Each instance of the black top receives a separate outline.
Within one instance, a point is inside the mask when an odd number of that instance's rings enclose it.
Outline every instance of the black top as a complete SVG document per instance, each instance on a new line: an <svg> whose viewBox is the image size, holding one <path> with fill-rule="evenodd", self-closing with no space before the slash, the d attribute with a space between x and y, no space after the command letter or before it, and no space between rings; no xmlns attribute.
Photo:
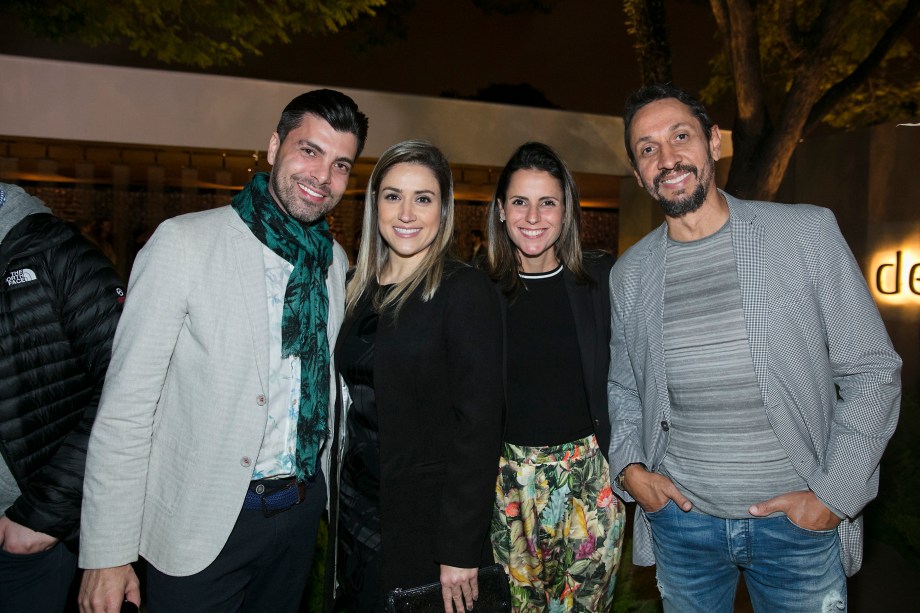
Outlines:
<svg viewBox="0 0 920 613"><path fill-rule="evenodd" d="M610 361L610 331L611 319L609 277L615 258L605 253L584 253L583 264L591 283L580 283L571 271L563 269L562 276L574 324L573 334L578 346L584 391L594 431L601 449L606 456L609 450L611 431L607 403L607 380ZM503 325L507 332L509 299L501 290L500 285L496 285L495 290L501 298L502 318ZM506 349L503 370L506 391L516 382L509 380L508 365L514 358ZM506 397L506 408L509 403Z"/></svg>
<svg viewBox="0 0 920 613"><path fill-rule="evenodd" d="M379 317L368 300L357 315L357 324L349 329L349 334L343 340L338 360L340 371L348 387L352 405L347 418L346 437L347 444L343 458L342 473L342 496L346 495L347 486L369 499L375 506L379 506L380 477L377 409L373 384L373 375L375 340Z"/></svg>
<svg viewBox="0 0 920 613"><path fill-rule="evenodd" d="M374 340L373 388L378 420L380 471L381 563L383 590L412 587L439 580L439 564L470 568L491 563L491 549L488 538L501 440L501 329L497 298L486 275L465 265L449 261L436 296L425 302L417 291L403 306L396 319L388 312L381 313ZM343 342L352 336L351 330L362 321L363 303L344 321L336 353L337 364L343 357Z"/></svg>
<svg viewBox="0 0 920 613"><path fill-rule="evenodd" d="M382 611L385 603L381 579L380 557L381 541L380 514L380 473L378 417L374 388L374 359L376 336L379 317L370 301L364 301L355 314L355 323L340 342L337 365L347 385L352 403L346 421L346 447L343 457L340 483L339 546L340 558L343 562L338 569L338 576L347 608L358 611Z"/></svg>
<svg viewBox="0 0 920 613"><path fill-rule="evenodd" d="M508 387L506 392L508 403L504 440L517 445L538 446L557 445L590 436L594 430L588 408L574 320L562 274L561 264L555 271L541 274L521 274L525 289L509 304L507 315Z"/></svg>

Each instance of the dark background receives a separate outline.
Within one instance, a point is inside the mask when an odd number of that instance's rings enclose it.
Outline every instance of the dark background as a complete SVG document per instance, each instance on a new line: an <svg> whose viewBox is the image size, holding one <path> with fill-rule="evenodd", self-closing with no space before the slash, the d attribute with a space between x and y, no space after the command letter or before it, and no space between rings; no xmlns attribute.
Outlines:
<svg viewBox="0 0 920 613"><path fill-rule="evenodd" d="M294 38L291 44L267 47L262 57L248 57L242 65L208 69L211 73L290 82L432 96L450 94L469 97L490 86L515 86L492 88L507 101L518 100L533 106L541 106L540 93L551 106L571 111L619 116L626 96L640 85L635 53L625 27L622 3L608 0L559 0L552 3L552 13L487 14L470 0L417 0L410 11L400 14L400 0L392 1L372 19L366 18L336 34ZM690 0L669 0L667 4L675 83L696 92L705 84L709 60L718 48L713 17L707 3ZM0 2L0 18L4 22L0 39L0 53L44 58L187 71L196 69L160 63L112 46L89 47L78 43L60 43L36 39L3 12ZM374 38L381 39L379 44L367 43Z"/></svg>

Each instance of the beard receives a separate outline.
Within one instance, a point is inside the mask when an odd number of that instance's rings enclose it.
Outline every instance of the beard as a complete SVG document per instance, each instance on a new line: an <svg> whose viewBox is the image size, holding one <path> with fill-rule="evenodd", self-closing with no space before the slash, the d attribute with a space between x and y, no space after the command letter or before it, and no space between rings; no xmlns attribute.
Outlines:
<svg viewBox="0 0 920 613"><path fill-rule="evenodd" d="M655 201L659 204L667 217L678 218L699 209L707 198L714 174L714 161L710 158L704 168L701 176L698 167L688 164L676 164L672 169L664 170L655 177L651 187L646 184L646 188ZM673 199L664 198L660 192L660 183L667 175L679 172L690 172L696 177L697 185L693 192Z"/></svg>
<svg viewBox="0 0 920 613"><path fill-rule="evenodd" d="M270 176L270 191L280 208L293 218L308 225L319 219L335 207L338 202L333 198L328 189L320 186L309 180L300 180L294 177L288 177L283 184L277 173L272 172ZM297 183L302 183L318 193L322 193L327 196L322 203L315 203L304 200L301 196Z"/></svg>

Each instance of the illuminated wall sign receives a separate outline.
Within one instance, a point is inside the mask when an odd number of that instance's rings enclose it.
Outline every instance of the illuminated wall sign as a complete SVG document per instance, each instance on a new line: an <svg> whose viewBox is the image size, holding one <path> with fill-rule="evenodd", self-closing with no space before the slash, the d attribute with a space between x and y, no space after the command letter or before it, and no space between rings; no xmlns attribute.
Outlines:
<svg viewBox="0 0 920 613"><path fill-rule="evenodd" d="M870 259L870 265L867 276L867 280L873 295L878 302L893 305L920 306L920 251L916 250L910 242L910 247L904 245L896 246L875 252Z"/></svg>
<svg viewBox="0 0 920 613"><path fill-rule="evenodd" d="M912 263L903 263L902 253L899 249L895 254L894 262L884 263L878 266L876 273L875 288L880 294L891 295L899 294L903 291L908 291L920 297L920 262ZM902 276L902 270L908 270L907 275Z"/></svg>

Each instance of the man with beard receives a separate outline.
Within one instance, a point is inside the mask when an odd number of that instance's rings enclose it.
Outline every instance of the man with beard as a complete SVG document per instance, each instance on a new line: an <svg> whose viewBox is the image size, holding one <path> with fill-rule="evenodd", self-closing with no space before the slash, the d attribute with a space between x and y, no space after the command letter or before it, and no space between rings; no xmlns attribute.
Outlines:
<svg viewBox="0 0 920 613"><path fill-rule="evenodd" d="M333 240L324 215L339 203L366 138L367 120L350 98L333 90L316 90L297 97L286 106L267 149L272 174L256 173L228 207L176 217L161 224L136 260L88 453L83 503L80 566L86 569L79 598L82 612L117 612L125 599L140 604L139 582L131 565L140 555L147 560L147 609L150 613L184 611L297 611L313 557L317 528L327 497L325 478L332 441L326 440L336 391L330 353L341 322L347 257Z"/></svg>
<svg viewBox="0 0 920 613"><path fill-rule="evenodd" d="M641 566L655 564L665 612L731 612L741 572L756 612L846 610L846 577L859 569L862 556L862 508L877 494L880 457L896 425L900 399L900 358L896 355L859 269L829 210L807 205L788 205L740 200L715 188L714 165L720 154L720 134L701 104L684 91L667 84L640 89L626 102L625 141L637 180L664 209L666 221L620 257L611 274L612 314L611 366L607 390L612 426L610 461L619 495L638 502L633 561Z"/></svg>

